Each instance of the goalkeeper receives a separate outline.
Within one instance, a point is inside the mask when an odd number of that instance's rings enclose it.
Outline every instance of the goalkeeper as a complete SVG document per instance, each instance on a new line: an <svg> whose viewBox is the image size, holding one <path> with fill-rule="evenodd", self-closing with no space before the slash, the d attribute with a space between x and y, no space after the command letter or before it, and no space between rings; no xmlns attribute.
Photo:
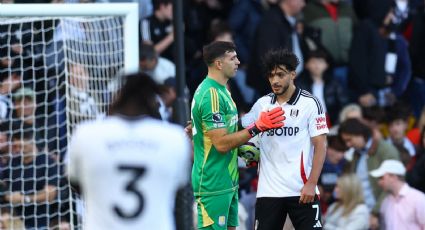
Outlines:
<svg viewBox="0 0 425 230"><path fill-rule="evenodd" d="M192 122L192 131L194 146L194 163L192 171L192 184L196 201L198 214L198 229L221 229L234 230L238 224L238 185L239 177L237 163L237 147L246 142L253 136L268 129L282 127L284 118L282 107L270 111L261 113L258 119L246 129L237 132L238 114L235 103L226 87L227 81L234 77L240 63L237 57L234 44L230 42L214 42L204 47L203 54L204 60L208 66L208 74L195 92L192 102L191 118Z"/></svg>

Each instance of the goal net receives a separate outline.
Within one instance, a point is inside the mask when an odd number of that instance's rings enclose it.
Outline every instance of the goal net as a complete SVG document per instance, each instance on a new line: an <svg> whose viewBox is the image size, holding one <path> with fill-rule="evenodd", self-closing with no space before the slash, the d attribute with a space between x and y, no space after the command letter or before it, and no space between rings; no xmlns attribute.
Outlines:
<svg viewBox="0 0 425 230"><path fill-rule="evenodd" d="M117 77L122 73L137 70L138 61L137 26L137 4L104 4L40 5L14 5L8 10L1 6L0 19L0 196L0 222L7 229L46 229L60 225L68 225L78 229L82 223L84 207L80 198L72 189L64 171L67 160L66 150L69 139L76 125L85 120L95 119L105 115L114 94L121 84ZM8 12L7 18L3 12Z"/></svg>

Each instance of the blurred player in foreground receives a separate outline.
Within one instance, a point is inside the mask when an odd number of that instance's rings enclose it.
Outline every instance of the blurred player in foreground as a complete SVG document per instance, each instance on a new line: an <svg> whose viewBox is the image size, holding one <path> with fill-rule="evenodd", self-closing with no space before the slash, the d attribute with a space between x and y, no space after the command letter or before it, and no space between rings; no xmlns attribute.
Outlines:
<svg viewBox="0 0 425 230"><path fill-rule="evenodd" d="M108 117L103 120L92 121L83 124L78 127L72 138L69 151L70 160L68 172L71 182L80 186L86 203L85 229L148 229L167 230L176 229L173 214L176 193L179 188L187 184L189 179L190 151L189 141L182 128L159 120L158 105L156 98L158 93L157 86L149 76L141 73L124 77L125 82L116 100L111 106Z"/></svg>

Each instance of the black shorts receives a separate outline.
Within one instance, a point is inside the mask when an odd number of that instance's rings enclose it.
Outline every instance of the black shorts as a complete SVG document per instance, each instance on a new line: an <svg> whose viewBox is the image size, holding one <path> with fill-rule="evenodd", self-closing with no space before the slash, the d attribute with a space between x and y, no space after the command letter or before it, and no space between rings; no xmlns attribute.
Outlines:
<svg viewBox="0 0 425 230"><path fill-rule="evenodd" d="M296 230L301 230L322 229L321 213L319 201L316 197L314 202L306 204L299 204L299 197L272 198L264 197L262 198L257 198L255 210L255 230L282 230L287 214L288 214Z"/></svg>

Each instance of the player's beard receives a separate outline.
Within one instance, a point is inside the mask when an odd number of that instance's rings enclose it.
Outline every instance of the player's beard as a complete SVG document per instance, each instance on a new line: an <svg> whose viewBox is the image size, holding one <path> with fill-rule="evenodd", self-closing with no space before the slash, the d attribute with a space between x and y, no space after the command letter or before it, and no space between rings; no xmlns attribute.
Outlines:
<svg viewBox="0 0 425 230"><path fill-rule="evenodd" d="M282 86L281 87L279 90L273 90L275 95L282 95L286 93L289 87L289 83L288 85Z"/></svg>

